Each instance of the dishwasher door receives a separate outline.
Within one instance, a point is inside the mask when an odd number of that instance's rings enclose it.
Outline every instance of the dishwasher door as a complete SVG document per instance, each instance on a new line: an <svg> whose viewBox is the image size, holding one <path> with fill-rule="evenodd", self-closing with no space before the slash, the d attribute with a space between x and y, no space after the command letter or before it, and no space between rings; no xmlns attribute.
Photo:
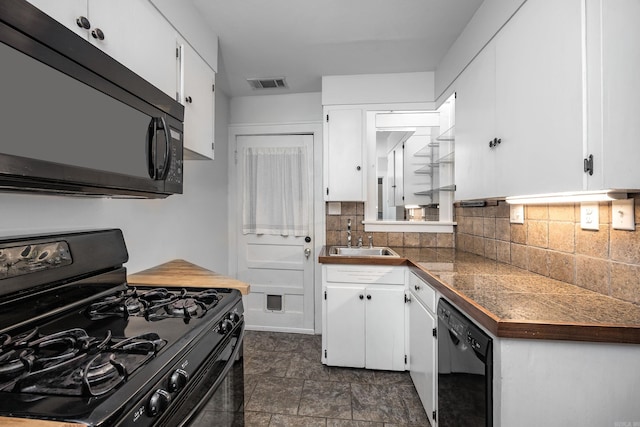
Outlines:
<svg viewBox="0 0 640 427"><path fill-rule="evenodd" d="M492 397L493 365L492 339L463 314L444 299L440 299L437 306L438 318L438 426L443 427L489 427L493 425L493 401Z"/></svg>

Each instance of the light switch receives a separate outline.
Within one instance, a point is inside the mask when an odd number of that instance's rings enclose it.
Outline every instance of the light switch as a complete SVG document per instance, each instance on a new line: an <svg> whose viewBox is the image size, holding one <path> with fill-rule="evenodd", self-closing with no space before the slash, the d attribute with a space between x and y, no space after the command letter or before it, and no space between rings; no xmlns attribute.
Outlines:
<svg viewBox="0 0 640 427"><path fill-rule="evenodd" d="M581 203L580 213L581 227L582 229L595 230L599 230L599 207L598 203Z"/></svg>
<svg viewBox="0 0 640 427"><path fill-rule="evenodd" d="M620 230L628 230L632 231L635 230L635 224L634 199L628 199L624 200L616 200L612 201L612 228Z"/></svg>
<svg viewBox="0 0 640 427"><path fill-rule="evenodd" d="M524 222L524 205L520 204L511 204L513 205L509 205L510 209L510 223L523 224Z"/></svg>

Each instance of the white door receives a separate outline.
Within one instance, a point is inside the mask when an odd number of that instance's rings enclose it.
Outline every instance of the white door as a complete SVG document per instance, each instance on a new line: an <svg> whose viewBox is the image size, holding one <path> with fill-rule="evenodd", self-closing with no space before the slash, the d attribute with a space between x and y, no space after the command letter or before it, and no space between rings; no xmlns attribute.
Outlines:
<svg viewBox="0 0 640 427"><path fill-rule="evenodd" d="M239 280L249 283L252 291L244 299L246 324L248 328L260 330L314 332L314 267L315 263L313 227L313 135L307 134L303 135L293 134L291 135L240 135L236 137L237 163L237 216L238 220L237 239L237 276ZM275 234L256 234L243 232L244 191L247 174L245 163L247 149L270 148L291 148L303 146L305 150L307 199L308 225L308 235L295 236L293 232L286 236ZM278 191L274 190L273 200L278 199Z"/></svg>
<svg viewBox="0 0 640 427"><path fill-rule="evenodd" d="M436 369L435 358L436 344L435 339L432 335L432 331L435 326L435 320L431 313L414 297L409 306L410 315L409 326L410 356L409 354L410 370L410 375L427 414L430 415L435 409L435 375Z"/></svg>

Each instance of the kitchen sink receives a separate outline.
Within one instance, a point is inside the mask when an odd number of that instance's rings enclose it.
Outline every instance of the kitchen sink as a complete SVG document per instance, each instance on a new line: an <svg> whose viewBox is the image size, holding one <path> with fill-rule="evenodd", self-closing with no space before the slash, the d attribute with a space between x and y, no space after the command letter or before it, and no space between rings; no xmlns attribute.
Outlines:
<svg viewBox="0 0 640 427"><path fill-rule="evenodd" d="M329 256L344 256L367 257L400 257L397 253L391 249L387 247L357 247L335 246L331 246L329 252Z"/></svg>

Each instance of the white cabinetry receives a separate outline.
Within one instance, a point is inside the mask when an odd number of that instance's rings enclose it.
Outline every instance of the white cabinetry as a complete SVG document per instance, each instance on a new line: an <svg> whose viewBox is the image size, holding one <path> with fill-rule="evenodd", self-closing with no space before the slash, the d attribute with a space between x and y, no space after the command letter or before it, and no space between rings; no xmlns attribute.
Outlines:
<svg viewBox="0 0 640 427"><path fill-rule="evenodd" d="M594 166L593 175L588 176L588 190L611 189L638 189L640 185L640 171L637 160L640 156L640 122L637 117L640 110L640 97L634 94L640 93L640 47L637 41L640 36L640 3L636 0L618 0L614 1L588 0L586 4L586 43L588 119L587 148L585 155L594 155Z"/></svg>
<svg viewBox="0 0 640 427"><path fill-rule="evenodd" d="M181 74L179 94L179 101L185 106L184 137L185 159L214 159L214 122L215 100L214 92L215 84L215 73L190 45L183 41L179 45L179 55Z"/></svg>
<svg viewBox="0 0 640 427"><path fill-rule="evenodd" d="M436 358L437 350L435 334L436 322L436 293L430 286L412 273L409 276L409 287L411 298L409 306L409 367L412 380L427 414L431 418L432 426L435 422L433 415L436 407L437 375L437 363Z"/></svg>
<svg viewBox="0 0 640 427"><path fill-rule="evenodd" d="M328 365L387 370L405 370L405 334L404 267L348 265L323 265L323 349L322 362Z"/></svg>
<svg viewBox="0 0 640 427"><path fill-rule="evenodd" d="M474 60L456 82L456 192L457 200L574 190L582 189L583 176L582 103L582 16L580 0L557 2L549 0L526 3Z"/></svg>
<svg viewBox="0 0 640 427"><path fill-rule="evenodd" d="M148 0L30 0L28 1L81 36L173 98L176 98L176 86L175 45L176 35L173 28ZM78 24L79 20L89 27L85 28Z"/></svg>
<svg viewBox="0 0 640 427"><path fill-rule="evenodd" d="M364 162L364 112L362 108L324 107L324 171L325 201L365 201L366 187L366 173Z"/></svg>

